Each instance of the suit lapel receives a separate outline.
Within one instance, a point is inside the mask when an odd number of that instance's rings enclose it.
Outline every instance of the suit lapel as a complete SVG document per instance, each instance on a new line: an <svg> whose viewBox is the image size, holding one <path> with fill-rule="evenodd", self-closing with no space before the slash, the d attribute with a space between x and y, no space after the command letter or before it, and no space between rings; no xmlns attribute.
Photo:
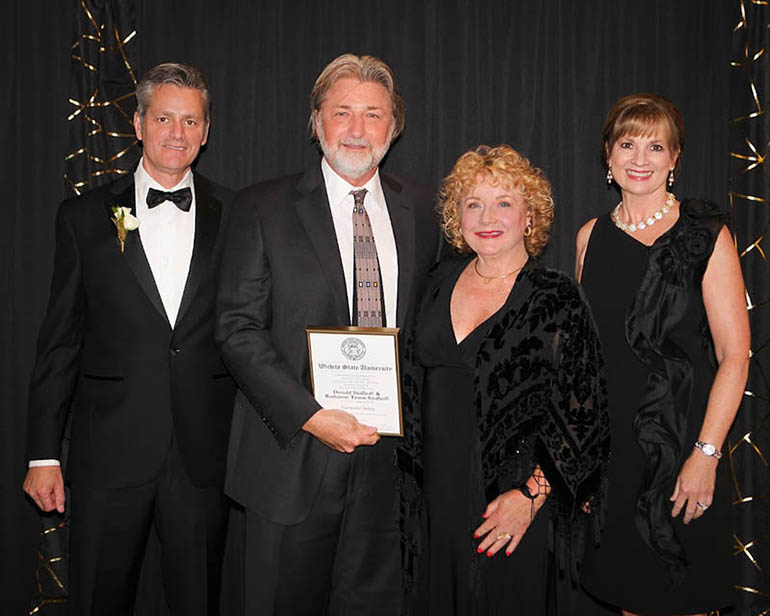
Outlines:
<svg viewBox="0 0 770 616"><path fill-rule="evenodd" d="M133 272L139 284L152 304L168 323L167 316L151 270L141 242L139 231L127 232L123 257ZM113 185L113 198L105 205L110 220L115 216L111 207L130 207L132 215L136 215L135 196L135 189L132 173L129 177L125 177L126 181L120 180ZM116 250L119 250L119 241L115 235Z"/></svg>
<svg viewBox="0 0 770 616"><path fill-rule="evenodd" d="M296 209L307 236L320 262L339 313L341 323L350 324L350 318L344 274L336 233L319 164L303 176L298 185L300 195L296 202Z"/></svg>
<svg viewBox="0 0 770 616"><path fill-rule="evenodd" d="M196 209L195 233L192 258L186 283L176 320L176 324L180 323L182 318L189 307L209 269L211 256L214 249L219 231L222 205L220 201L211 195L208 184L196 174L194 174Z"/></svg>
<svg viewBox="0 0 770 616"><path fill-rule="evenodd" d="M398 266L397 322L398 326L403 327L412 290L412 283L414 272L415 244L415 234L412 209L411 205L406 199L403 193L402 187L393 177L381 172L380 176L397 248Z"/></svg>

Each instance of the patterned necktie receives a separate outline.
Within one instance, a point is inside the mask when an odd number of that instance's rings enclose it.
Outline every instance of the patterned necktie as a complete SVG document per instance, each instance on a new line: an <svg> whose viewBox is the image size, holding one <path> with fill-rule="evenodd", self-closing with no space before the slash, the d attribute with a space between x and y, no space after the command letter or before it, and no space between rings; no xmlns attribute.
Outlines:
<svg viewBox="0 0 770 616"><path fill-rule="evenodd" d="M361 327L382 327L384 323L382 307L382 295L380 271L375 241L369 217L364 207L364 200L367 189L350 191L354 198L353 223L354 268L355 274L355 294L357 317L357 325Z"/></svg>

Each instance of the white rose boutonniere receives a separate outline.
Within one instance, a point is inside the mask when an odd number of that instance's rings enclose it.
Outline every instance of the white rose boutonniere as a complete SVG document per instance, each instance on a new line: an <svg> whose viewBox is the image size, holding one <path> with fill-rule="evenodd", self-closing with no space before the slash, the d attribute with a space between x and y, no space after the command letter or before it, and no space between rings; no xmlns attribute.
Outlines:
<svg viewBox="0 0 770 616"><path fill-rule="evenodd" d="M120 244L121 253L125 252L124 251L127 232L135 230L139 227L139 220L131 214L130 208L126 207L111 207L113 214L114 212L115 217L111 219L117 229L117 234Z"/></svg>

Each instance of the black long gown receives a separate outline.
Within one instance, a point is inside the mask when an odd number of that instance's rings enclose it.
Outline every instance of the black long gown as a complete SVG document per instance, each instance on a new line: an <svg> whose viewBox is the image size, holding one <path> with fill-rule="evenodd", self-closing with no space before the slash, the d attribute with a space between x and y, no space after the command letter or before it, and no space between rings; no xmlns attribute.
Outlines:
<svg viewBox="0 0 770 616"><path fill-rule="evenodd" d="M649 248L613 225L608 213L598 219L592 232L585 257L582 284L597 323L606 364L611 432L611 454L608 469L609 488L607 521L600 547L588 546L583 565L582 579L590 593L609 603L639 613L689 614L723 607L731 602L729 586L730 537L728 525L729 490L727 461L719 461L714 503L702 517L684 526L681 515L670 523L670 497L679 469L691 452L701 427L715 371L715 359L704 308L700 283L723 219L711 206L698 202L682 202L680 219ZM650 487L651 480L659 481L658 500L662 517L649 523L660 533L670 528L684 551L683 579L673 587L661 555L644 541L637 529L637 497ZM639 441L671 441L671 448L654 448L655 454L670 455L672 463L668 472L656 474ZM639 437L638 412L644 401L651 428ZM637 340L637 353L628 340ZM658 386L657 399L649 393ZM650 348L641 348L642 337Z"/></svg>
<svg viewBox="0 0 770 616"><path fill-rule="evenodd" d="M481 465L472 442L478 438L473 396L474 366L479 347L495 315L480 325L457 345L450 319L450 297L461 268L450 285L446 283L436 296L427 301L422 313L430 316L416 334L415 351L417 361L425 370L423 389L423 418L425 495L428 523L427 558L427 587L421 590L424 613L437 616L493 615L497 614L538 616L545 613L548 596L548 555L547 536L548 512L541 508L514 554L507 558L502 551L490 558L475 552L480 539L473 539L473 530L482 523L483 505L475 511L468 505L476 500L469 487L471 467ZM479 563L478 584L472 581L471 563L474 558Z"/></svg>

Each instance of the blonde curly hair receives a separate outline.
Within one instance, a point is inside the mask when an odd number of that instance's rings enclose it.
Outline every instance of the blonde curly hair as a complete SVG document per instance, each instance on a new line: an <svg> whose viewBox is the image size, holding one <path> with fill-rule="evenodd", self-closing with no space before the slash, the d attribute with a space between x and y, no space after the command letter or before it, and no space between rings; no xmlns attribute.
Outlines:
<svg viewBox="0 0 770 616"><path fill-rule="evenodd" d="M463 237L461 227L462 201L477 184L486 181L493 185L501 185L518 190L528 208L532 234L524 237L525 248L530 256L537 256L543 251L549 239L554 217L554 205L551 186L541 169L531 166L530 161L508 145L491 146L481 145L463 154L456 162L450 173L444 180L438 195L438 208L442 229L449 243L459 252L468 253L473 251Z"/></svg>

